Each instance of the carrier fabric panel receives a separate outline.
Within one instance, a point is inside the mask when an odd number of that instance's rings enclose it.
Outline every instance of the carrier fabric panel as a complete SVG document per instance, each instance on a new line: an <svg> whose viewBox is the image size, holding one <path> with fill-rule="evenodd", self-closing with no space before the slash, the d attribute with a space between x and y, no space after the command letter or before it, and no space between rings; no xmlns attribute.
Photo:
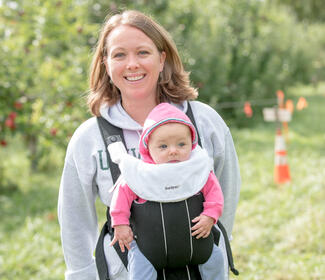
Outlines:
<svg viewBox="0 0 325 280"><path fill-rule="evenodd" d="M163 270L158 271L157 280L167 280L165 279L172 280L202 280L199 270L197 265L193 266L194 265L180 268L167 268ZM165 278L164 276L165 273Z"/></svg>
<svg viewBox="0 0 325 280"><path fill-rule="evenodd" d="M191 260L191 264L201 264L207 261L211 255L213 248L214 241L214 237L212 231L211 231L209 236L207 238L203 238L197 239L194 237L192 237L193 251L192 259ZM203 204L204 199L202 193L198 195L190 197L187 201L190 215L190 220L192 221L193 219L201 214L203 210ZM198 203L199 199L202 203ZM193 222L190 226L194 226Z"/></svg>
<svg viewBox="0 0 325 280"><path fill-rule="evenodd" d="M150 201L140 204L134 202L131 207L131 224L136 240L138 246L140 250L146 257L154 266L157 270L167 266L167 261L165 249L164 236L162 221L160 213L160 207L159 203L154 203Z"/></svg>
<svg viewBox="0 0 325 280"><path fill-rule="evenodd" d="M167 260L167 266L172 268L185 266L185 265L190 263L191 259L191 251L192 249L191 240L190 223L188 219L188 213L185 201L173 203L163 203L162 205L165 224L165 228L167 244L168 255Z"/></svg>
<svg viewBox="0 0 325 280"><path fill-rule="evenodd" d="M166 203L161 203L149 201L142 204L136 203L132 203L131 214L131 224L136 237L136 241L140 250L153 265L158 270L167 267L173 268L178 267L183 267L189 264L200 264L206 262L211 255L213 244L213 238L212 234L207 238L202 238L198 239L191 237L191 232L190 228L192 225L191 220L202 212L203 208L203 195L201 194L193 196L185 201ZM165 238L166 236L167 254L165 248Z"/></svg>

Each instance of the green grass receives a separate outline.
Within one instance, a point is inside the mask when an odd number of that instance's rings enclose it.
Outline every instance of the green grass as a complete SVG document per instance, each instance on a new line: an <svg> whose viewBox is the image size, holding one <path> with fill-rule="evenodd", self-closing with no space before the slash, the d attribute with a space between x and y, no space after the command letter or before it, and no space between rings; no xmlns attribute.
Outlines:
<svg viewBox="0 0 325 280"><path fill-rule="evenodd" d="M298 87L289 91L290 97L295 101L301 96L305 96L310 106L303 111L294 113L293 120L289 125L289 131L287 147L292 183L279 186L273 183L275 125L271 123L263 123L252 129L232 130L239 158L243 185L233 233L232 246L236 265L240 272L239 276L230 279L247 280L251 279L290 280L310 279L315 280L325 279L325 203L325 126L321 123L325 116L325 85L316 88ZM14 143L5 148L0 148L2 171L0 166L0 211L1 215L0 232L0 280L28 279L49 280L63 280L65 268L60 242L60 237L56 211L61 166L54 168L48 168L46 172L34 174L29 173L29 163L25 152L17 139L13 139ZM98 204L100 210L101 224L104 216L104 208ZM63 160L63 154L58 154L55 162Z"/></svg>
<svg viewBox="0 0 325 280"><path fill-rule="evenodd" d="M233 131L233 135L236 145L239 158L242 178L241 198L239 203L233 235L234 239L232 243L236 264L241 273L239 277L231 277L238 280L245 279L296 280L309 279L316 280L325 279L325 203L325 145L325 127L322 121L325 117L325 87L321 86L317 88L301 88L293 89L288 93L293 100L297 100L299 96L305 96L309 104L308 108L299 112L294 112L293 119L289 126L289 130L287 146L288 158L292 179L290 184L280 185L273 184L274 150L275 125L271 123L265 123L252 130L245 130Z"/></svg>
<svg viewBox="0 0 325 280"><path fill-rule="evenodd" d="M61 250L56 210L59 179L59 174L58 170L53 171L46 174L30 174L29 169L29 163L25 152L16 140L12 139L13 143L5 149L1 149L1 158L7 159L1 163L4 164L4 173L2 179L2 186L0 186L0 210L1 214L0 233L0 279L4 280L25 279L64 279L63 277L65 268Z"/></svg>

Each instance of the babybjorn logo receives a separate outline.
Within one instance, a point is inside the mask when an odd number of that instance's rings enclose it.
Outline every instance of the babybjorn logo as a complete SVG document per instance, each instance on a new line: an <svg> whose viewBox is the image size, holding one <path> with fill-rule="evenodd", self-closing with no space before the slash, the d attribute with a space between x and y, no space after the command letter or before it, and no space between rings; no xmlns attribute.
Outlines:
<svg viewBox="0 0 325 280"><path fill-rule="evenodd" d="M169 186L165 187L165 190L173 190L178 188L181 186L176 186L178 185L174 186Z"/></svg>

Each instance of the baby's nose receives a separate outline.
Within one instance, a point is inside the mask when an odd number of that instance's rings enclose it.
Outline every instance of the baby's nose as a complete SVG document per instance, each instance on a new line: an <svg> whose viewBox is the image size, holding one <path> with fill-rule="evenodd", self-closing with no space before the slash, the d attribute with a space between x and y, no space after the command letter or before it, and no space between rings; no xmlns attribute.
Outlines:
<svg viewBox="0 0 325 280"><path fill-rule="evenodd" d="M170 146L169 153L172 154L176 154L177 152L177 148L173 146L171 148Z"/></svg>

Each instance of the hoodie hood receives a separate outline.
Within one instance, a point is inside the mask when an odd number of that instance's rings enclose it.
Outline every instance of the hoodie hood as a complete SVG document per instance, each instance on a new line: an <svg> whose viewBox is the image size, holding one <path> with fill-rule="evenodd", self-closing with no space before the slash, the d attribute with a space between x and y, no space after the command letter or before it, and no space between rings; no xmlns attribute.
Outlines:
<svg viewBox="0 0 325 280"><path fill-rule="evenodd" d="M115 126L123 129L130 130L142 131L143 127L129 116L127 112L124 109L121 103L121 99L115 104L110 106L107 104L102 104L100 108L100 115L108 121ZM186 113L188 105L186 101L185 101L178 104L171 102L170 104L182 111Z"/></svg>
<svg viewBox="0 0 325 280"><path fill-rule="evenodd" d="M186 125L190 128L192 139L192 151L196 146L198 141L197 136L196 130L194 126L186 114L174 106L168 103L161 103L154 108L149 114L144 124L143 131L140 138L139 149L141 156L143 161L150 163L154 163L154 162L149 152L148 147L148 141L152 132L156 129L162 125L169 123L180 123Z"/></svg>
<svg viewBox="0 0 325 280"><path fill-rule="evenodd" d="M100 108L100 115L112 124L117 127L128 130L142 131L142 126L129 116L127 112L123 108L120 100L115 104L110 106L106 104L102 104Z"/></svg>

